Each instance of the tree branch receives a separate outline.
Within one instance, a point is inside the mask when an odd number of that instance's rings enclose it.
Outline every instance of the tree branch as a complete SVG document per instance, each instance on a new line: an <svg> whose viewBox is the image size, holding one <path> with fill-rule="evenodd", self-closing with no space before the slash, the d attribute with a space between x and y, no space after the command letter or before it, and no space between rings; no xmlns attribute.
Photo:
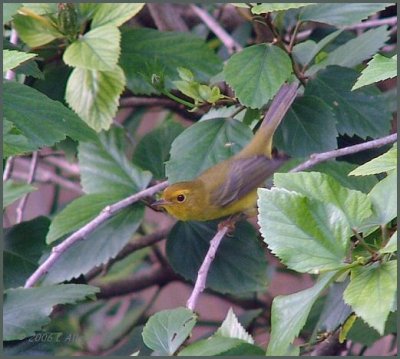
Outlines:
<svg viewBox="0 0 400 359"><path fill-rule="evenodd" d="M384 25L395 26L397 23L397 17L395 16L393 17L385 18L381 19L377 19L366 21L353 25L345 27L344 29L348 30L367 29L365 28L378 27Z"/></svg>
<svg viewBox="0 0 400 359"><path fill-rule="evenodd" d="M10 178L12 170L13 170L14 159L16 159L12 156L7 159L3 174L3 182L4 182Z"/></svg>
<svg viewBox="0 0 400 359"><path fill-rule="evenodd" d="M200 268L198 274L196 282L193 290L187 302L186 307L194 312L197 302L198 298L201 293L205 288L206 281L209 269L212 262L215 257L218 248L223 238L228 231L229 227L228 225L223 225L217 232L211 241L208 251Z"/></svg>
<svg viewBox="0 0 400 359"><path fill-rule="evenodd" d="M205 10L195 5L190 5L191 8L196 14L205 24L221 41L227 49L230 55L236 51L241 51L242 47L232 36L228 34L214 18Z"/></svg>
<svg viewBox="0 0 400 359"><path fill-rule="evenodd" d="M76 242L86 237L100 225L108 219L123 209L148 196L151 196L167 187L168 183L165 181L137 193L103 209L100 214L80 229L71 235L61 243L53 248L51 254L37 269L28 279L25 284L25 288L31 287L45 274L64 252Z"/></svg>
<svg viewBox="0 0 400 359"><path fill-rule="evenodd" d="M21 199L16 210L16 223L20 223L22 221L25 207L28 199L29 193L26 193ZM32 157L27 182L27 184L31 184L33 181L38 162L38 152L36 151L32 153Z"/></svg>
<svg viewBox="0 0 400 359"><path fill-rule="evenodd" d="M334 158L356 153L370 149L382 147L382 146L396 142L397 138L397 134L394 134L378 139L347 147L335 150L317 154L310 155L310 159L299 165L291 170L289 172L297 172L302 171L311 167L317 164Z"/></svg>
<svg viewBox="0 0 400 359"><path fill-rule="evenodd" d="M139 291L143 289L151 287L155 285L162 286L172 281L180 279L170 268L166 268L161 266L158 266L143 273L140 273L136 276L132 278L115 281L109 284L102 284L90 283L99 287L100 291L97 295L97 299L107 299L112 297L125 295L130 293Z"/></svg>

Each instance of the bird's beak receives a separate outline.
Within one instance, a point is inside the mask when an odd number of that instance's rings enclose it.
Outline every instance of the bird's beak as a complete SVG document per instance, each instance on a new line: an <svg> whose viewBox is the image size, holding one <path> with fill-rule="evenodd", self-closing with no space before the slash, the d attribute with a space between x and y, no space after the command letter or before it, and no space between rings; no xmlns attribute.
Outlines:
<svg viewBox="0 0 400 359"><path fill-rule="evenodd" d="M155 207L168 205L173 203L169 201L167 201L164 199L160 199L160 200L153 202L151 205Z"/></svg>

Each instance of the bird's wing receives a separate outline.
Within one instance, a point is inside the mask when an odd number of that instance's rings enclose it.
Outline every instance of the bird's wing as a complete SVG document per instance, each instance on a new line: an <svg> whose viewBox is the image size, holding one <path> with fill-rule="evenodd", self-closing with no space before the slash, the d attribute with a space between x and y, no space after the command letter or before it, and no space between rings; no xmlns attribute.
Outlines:
<svg viewBox="0 0 400 359"><path fill-rule="evenodd" d="M248 158L242 158L233 160L225 183L214 190L210 194L210 198L213 204L223 207L228 205L246 195L256 188L270 176L283 164L284 160L282 159L270 159L262 155L258 155Z"/></svg>

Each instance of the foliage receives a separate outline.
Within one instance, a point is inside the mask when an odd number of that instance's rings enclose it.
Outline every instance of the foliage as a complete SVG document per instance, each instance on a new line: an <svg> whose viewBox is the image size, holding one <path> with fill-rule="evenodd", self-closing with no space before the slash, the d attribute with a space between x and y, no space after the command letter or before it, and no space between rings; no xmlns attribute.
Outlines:
<svg viewBox="0 0 400 359"><path fill-rule="evenodd" d="M3 208L5 228L4 253L4 348L9 355L141 355L214 356L305 355L318 348L325 338L361 344L363 352L383 337L396 335L397 249L397 145L388 145L325 161L298 173L289 171L308 158L390 135L397 96L390 79L396 77L397 56L389 50L395 45L393 20L377 27L367 19L373 14L384 22L388 13L395 15L395 7L385 3L318 4L314 3L198 5L218 22L205 25L189 5L126 3L4 3L3 20L3 165ZM201 305L193 311L183 307L221 221L173 223L167 215L144 208L155 199L144 197L137 203L126 205L67 248L63 247L77 230L109 213L111 206L168 178L169 183L191 180L207 168L232 156L248 145L281 85L290 82L299 83L298 95L274 136L274 148L291 157L258 193L258 226L241 218L222 240L208 271ZM303 277L314 282L307 287L285 288L286 295L276 295L269 283L284 282L287 277L300 284ZM215 321L210 314L217 296L228 309ZM31 288L24 286L33 273L54 259ZM43 340L43 335L58 338L69 332L75 341ZM36 167L27 163L33 151L39 154ZM358 355L357 345L348 345L348 355ZM179 284L175 302L168 300ZM21 213L23 221L17 224L15 213ZM223 23L227 13L231 23Z"/></svg>

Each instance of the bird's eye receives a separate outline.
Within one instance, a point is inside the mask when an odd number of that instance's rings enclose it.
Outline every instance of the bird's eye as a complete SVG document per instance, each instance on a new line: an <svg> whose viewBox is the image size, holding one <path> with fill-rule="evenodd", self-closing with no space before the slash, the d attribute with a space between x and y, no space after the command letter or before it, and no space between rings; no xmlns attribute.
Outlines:
<svg viewBox="0 0 400 359"><path fill-rule="evenodd" d="M177 197L177 201L180 202L184 202L185 200L185 196L183 194L179 194Z"/></svg>

